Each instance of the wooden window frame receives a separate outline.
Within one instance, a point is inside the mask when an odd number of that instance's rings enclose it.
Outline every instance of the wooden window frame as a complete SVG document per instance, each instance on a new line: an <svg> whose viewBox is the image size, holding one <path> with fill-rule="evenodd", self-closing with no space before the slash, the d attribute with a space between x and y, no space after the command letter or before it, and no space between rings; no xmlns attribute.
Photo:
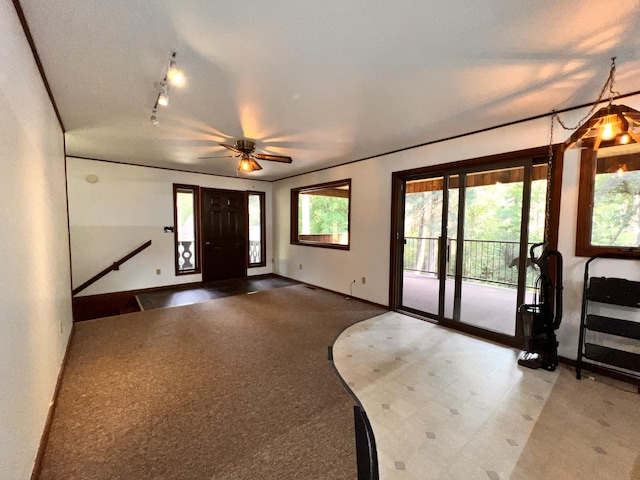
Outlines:
<svg viewBox="0 0 640 480"><path fill-rule="evenodd" d="M350 250L351 238L351 203L352 183L350 178L335 181L295 188L291 188L291 206L290 229L290 244L296 245L343 250ZM348 199L347 228L347 235L348 241L346 245L331 243L306 241L299 239L298 233L299 195L303 193L315 191L330 188L343 187L347 185L349 194Z"/></svg>
<svg viewBox="0 0 640 480"><path fill-rule="evenodd" d="M248 257L247 262L248 268L263 267L267 265L266 258L266 196L265 192L253 191L247 191L247 213L249 209L249 196L257 196L260 202L261 242L261 262L251 263L250 259L249 248L247 252ZM247 220L247 224L248 232L250 227L248 217ZM249 237L247 237L249 244L250 245Z"/></svg>
<svg viewBox="0 0 640 480"><path fill-rule="evenodd" d="M200 187L195 185L183 184L173 184L173 203L174 225L174 261L175 275L179 276L197 274L201 274L201 258L202 254L200 246L200 222L201 218L200 211ZM194 196L194 239L195 245L194 249L196 253L196 261L193 269L185 270L180 270L178 259L178 230L177 207L177 194L181 191L192 191Z"/></svg>
<svg viewBox="0 0 640 480"><path fill-rule="evenodd" d="M603 255L611 257L628 258L640 258L640 248L636 247L599 246L591 244L592 221L593 215L594 193L597 159L597 152L589 148L586 148L581 151L579 185L576 235L575 256L582 257L592 257L596 255Z"/></svg>

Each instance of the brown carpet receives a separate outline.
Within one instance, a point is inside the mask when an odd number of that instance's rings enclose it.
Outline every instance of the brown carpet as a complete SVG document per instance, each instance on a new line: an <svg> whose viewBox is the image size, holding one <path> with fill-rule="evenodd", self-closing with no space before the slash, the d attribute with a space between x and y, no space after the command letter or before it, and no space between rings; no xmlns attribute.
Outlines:
<svg viewBox="0 0 640 480"><path fill-rule="evenodd" d="M354 401L341 383L327 357L327 348L347 326L382 313L383 309L327 292L298 285L246 295L219 299L185 306L136 313L77 323L46 451L40 479L127 479L353 479L357 478L352 405Z"/></svg>

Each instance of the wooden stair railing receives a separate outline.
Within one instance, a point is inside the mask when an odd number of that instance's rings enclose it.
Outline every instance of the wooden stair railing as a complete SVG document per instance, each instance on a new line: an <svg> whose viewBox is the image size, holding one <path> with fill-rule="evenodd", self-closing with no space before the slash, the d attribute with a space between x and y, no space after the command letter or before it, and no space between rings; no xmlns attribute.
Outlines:
<svg viewBox="0 0 640 480"><path fill-rule="evenodd" d="M145 243L117 261L81 285L72 290L72 295L76 295L81 291L85 289L110 272L114 270L119 270L120 265L121 265L148 247L152 244L151 239Z"/></svg>

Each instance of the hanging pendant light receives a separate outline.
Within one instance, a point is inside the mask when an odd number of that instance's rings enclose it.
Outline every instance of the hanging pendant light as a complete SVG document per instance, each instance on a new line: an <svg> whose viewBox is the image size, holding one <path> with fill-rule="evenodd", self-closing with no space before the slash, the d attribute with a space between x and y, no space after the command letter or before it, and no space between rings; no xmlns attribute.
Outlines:
<svg viewBox="0 0 640 480"><path fill-rule="evenodd" d="M631 143L640 143L640 112L624 105L614 105L612 104L601 109L575 131L573 135L565 142L566 148L570 148L578 143L591 148L595 151L604 146L623 145Z"/></svg>
<svg viewBox="0 0 640 480"><path fill-rule="evenodd" d="M602 101L605 91L609 89L609 105L598 110L595 114L585 121L580 122L581 124L565 143L565 148L570 148L577 144L597 150L601 147L634 143L640 143L640 112L624 105L613 105L613 97L620 94L614 90L615 74L616 67L615 62L616 57L613 57L609 76L601 92L600 96L587 116L594 110L596 105ZM561 125L567 129L560 119L556 116Z"/></svg>

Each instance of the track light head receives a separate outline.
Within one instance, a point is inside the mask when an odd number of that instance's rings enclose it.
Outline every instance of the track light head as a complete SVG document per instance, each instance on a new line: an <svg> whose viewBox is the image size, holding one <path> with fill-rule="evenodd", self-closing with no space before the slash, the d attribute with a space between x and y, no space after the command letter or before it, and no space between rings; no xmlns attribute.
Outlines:
<svg viewBox="0 0 640 480"><path fill-rule="evenodd" d="M167 79L172 85L177 86L181 86L184 84L185 80L184 74L177 68L174 62L172 62L167 72Z"/></svg>
<svg viewBox="0 0 640 480"><path fill-rule="evenodd" d="M159 122L158 118L157 117L157 113L155 109L154 109L150 118L150 120L153 125L157 125Z"/></svg>
<svg viewBox="0 0 640 480"><path fill-rule="evenodd" d="M178 69L176 57L177 57L177 52L173 49L170 56L169 65L166 72L165 79L167 81L171 84L179 87L183 85L185 81L185 77L183 72Z"/></svg>
<svg viewBox="0 0 640 480"><path fill-rule="evenodd" d="M169 91L168 86L166 82L162 82L162 89L158 95L157 104L163 106L168 106L169 102Z"/></svg>

